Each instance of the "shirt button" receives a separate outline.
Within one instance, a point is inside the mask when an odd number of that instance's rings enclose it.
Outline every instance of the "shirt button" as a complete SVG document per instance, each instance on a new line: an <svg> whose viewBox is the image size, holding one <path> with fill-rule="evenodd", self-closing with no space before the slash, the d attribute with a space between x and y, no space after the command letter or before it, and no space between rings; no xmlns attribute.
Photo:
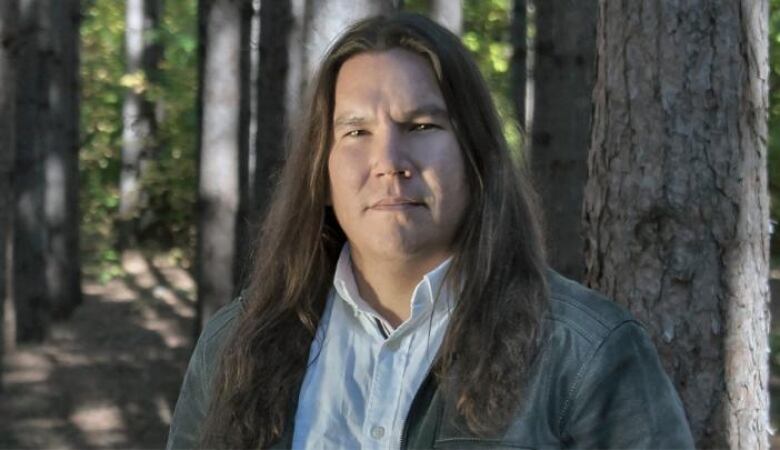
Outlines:
<svg viewBox="0 0 780 450"><path fill-rule="evenodd" d="M373 426L371 429L371 436L375 439L380 439L384 436L385 432L385 428L381 426Z"/></svg>

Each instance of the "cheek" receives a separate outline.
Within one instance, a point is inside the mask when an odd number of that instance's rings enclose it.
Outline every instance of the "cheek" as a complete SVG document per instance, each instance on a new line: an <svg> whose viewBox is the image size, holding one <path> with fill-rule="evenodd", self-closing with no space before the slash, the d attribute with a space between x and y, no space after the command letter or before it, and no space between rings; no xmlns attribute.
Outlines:
<svg viewBox="0 0 780 450"><path fill-rule="evenodd" d="M440 159L437 163L429 166L429 170L423 171L423 177L433 196L437 201L437 205L438 213L442 215L458 214L459 210L463 208L468 201L468 189L466 185L464 166L459 155L451 155L448 157Z"/></svg>
<svg viewBox="0 0 780 450"><path fill-rule="evenodd" d="M446 179L445 192L446 200L443 206L442 217L442 222L446 224L448 228L454 231L461 223L466 213L470 200L470 195L465 176L464 166L461 164L451 164Z"/></svg>
<svg viewBox="0 0 780 450"><path fill-rule="evenodd" d="M459 157L458 160L457 158L458 163L453 165L452 170L453 181L453 185L457 187L456 191L461 199L464 203L468 203L469 195L465 171L466 171L465 165L463 159Z"/></svg>
<svg viewBox="0 0 780 450"><path fill-rule="evenodd" d="M463 153L454 138L449 148L449 150L443 158L443 171L444 171L447 183L452 187L452 190L460 191L465 189L465 162Z"/></svg>
<svg viewBox="0 0 780 450"><path fill-rule="evenodd" d="M345 152L335 150L329 155L328 162L329 190L328 194L330 205L342 204L353 199L354 194L359 190L362 170L362 164L358 158Z"/></svg>

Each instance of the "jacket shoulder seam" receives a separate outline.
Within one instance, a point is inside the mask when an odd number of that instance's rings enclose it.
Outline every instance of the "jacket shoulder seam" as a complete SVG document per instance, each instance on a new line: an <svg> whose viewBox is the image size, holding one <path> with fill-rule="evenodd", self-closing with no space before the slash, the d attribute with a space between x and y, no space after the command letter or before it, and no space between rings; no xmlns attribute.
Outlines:
<svg viewBox="0 0 780 450"><path fill-rule="evenodd" d="M564 420L572 405L577 392L580 388L585 377L585 373L590 369L596 355L614 333L625 325L633 323L641 328L641 324L634 319L627 318L616 324L603 336L598 344L593 347L580 366L570 387L566 395L566 399L564 403L558 418L558 428L562 433L564 428Z"/></svg>
<svg viewBox="0 0 780 450"><path fill-rule="evenodd" d="M553 322L558 322L568 329L575 333L579 335L584 339L591 345L599 339L600 337L590 332L584 327L580 326L576 321L569 319L560 315L551 315L546 319Z"/></svg>
<svg viewBox="0 0 780 450"><path fill-rule="evenodd" d="M555 300L565 304L582 312L590 318L606 329L610 328L609 323L599 314L592 310L591 308L583 307L582 302L571 296L566 296L557 293L550 296L551 300ZM612 302L606 299L604 300Z"/></svg>

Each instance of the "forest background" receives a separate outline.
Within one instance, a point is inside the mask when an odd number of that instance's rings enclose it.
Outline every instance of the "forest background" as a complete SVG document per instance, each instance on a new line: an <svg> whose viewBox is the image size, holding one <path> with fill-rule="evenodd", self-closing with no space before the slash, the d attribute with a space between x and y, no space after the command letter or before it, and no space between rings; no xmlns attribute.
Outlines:
<svg viewBox="0 0 780 450"><path fill-rule="evenodd" d="M79 43L79 126L78 167L79 251L80 273L84 280L105 285L131 276L122 252L139 250L151 260L162 256L169 264L189 272L198 284L202 282L198 265L198 230L204 205L199 196L199 149L202 138L202 110L198 98L203 50L198 41L204 38L198 20L204 3L191 0L169 0L146 3L158 5L158 25L144 32L145 44L158 49L154 73L128 69L125 2L111 0L82 0L80 4ZM406 0L403 9L432 14L436 3L458 5L457 30L466 46L473 54L486 78L504 122L505 132L511 146L520 151L527 146L522 129L528 124L517 120L518 113L533 116L524 110L526 102L524 95L518 106L518 85L525 87L526 80L512 73L513 55L517 55L518 40L512 25L518 15L513 0L466 0L461 2L433 2ZM153 141L144 143L154 148L154 153L138 173L138 204L128 213L121 213L123 158L123 105L127 104L128 92L152 105L155 122ZM780 221L780 45L780 0L769 0L769 55L770 69L769 92L768 186L771 199L770 214L772 225ZM536 49L533 45L543 23L534 21L537 10L529 2L527 34L519 40L525 41L530 56ZM773 372L780 370L780 332L770 334L771 352L770 365ZM192 333L196 333L208 315L200 306L197 317L192 323ZM780 266L780 247L772 240L771 268ZM34 346L52 338L45 330L28 345ZM697 424L698 439L712 439L716 442L724 437L702 438L710 432ZM230 281L234 289L241 284L241 273L237 271ZM57 320L65 321L79 307L75 304ZM262 43L249 38L249 51L254 53ZM257 11L261 2L246 1ZM246 258L239 248L236 261ZM176 399L174 391L165 397ZM595 50L595 33L591 40Z"/></svg>

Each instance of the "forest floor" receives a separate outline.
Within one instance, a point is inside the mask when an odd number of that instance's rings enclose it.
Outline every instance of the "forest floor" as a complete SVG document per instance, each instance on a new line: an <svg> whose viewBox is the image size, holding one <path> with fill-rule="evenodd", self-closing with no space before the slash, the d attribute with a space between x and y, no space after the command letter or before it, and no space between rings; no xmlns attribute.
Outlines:
<svg viewBox="0 0 780 450"><path fill-rule="evenodd" d="M127 253L123 259L125 276L103 284L93 280L84 280L84 301L69 320L53 325L49 339L42 345L22 346L4 360L3 391L0 395L0 449L163 449L180 384L192 346L192 328L194 317L194 282L187 272L162 258L148 258L139 253ZM772 404L772 421L775 428L780 427L780 374L776 373L771 377ZM780 271L772 271L773 317L780 317ZM780 450L780 436L774 435L771 448ZM780 334L780 323L773 326L774 334Z"/></svg>
<svg viewBox="0 0 780 450"><path fill-rule="evenodd" d="M53 324L49 338L41 345L21 346L4 361L3 391L0 395L0 449L88 449L119 448L152 449L163 448L182 377L191 351L194 314L194 282L187 272L160 258L149 258L131 251L122 260L126 275L103 284L93 280L84 280L84 302L67 321Z"/></svg>

